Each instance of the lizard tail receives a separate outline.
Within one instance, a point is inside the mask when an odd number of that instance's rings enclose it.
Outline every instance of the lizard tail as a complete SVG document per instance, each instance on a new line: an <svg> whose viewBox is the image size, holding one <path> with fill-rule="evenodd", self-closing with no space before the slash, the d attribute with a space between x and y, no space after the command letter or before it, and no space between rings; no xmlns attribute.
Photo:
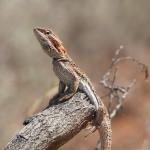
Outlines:
<svg viewBox="0 0 150 150"><path fill-rule="evenodd" d="M112 135L111 124L109 117L110 116L104 115L104 117L99 127L98 128L100 136L101 150L111 150Z"/></svg>

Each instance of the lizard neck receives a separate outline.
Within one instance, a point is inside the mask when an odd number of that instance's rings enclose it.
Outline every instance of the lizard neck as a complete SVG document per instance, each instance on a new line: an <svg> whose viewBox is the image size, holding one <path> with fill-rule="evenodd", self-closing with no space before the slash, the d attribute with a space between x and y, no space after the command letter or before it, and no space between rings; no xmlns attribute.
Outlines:
<svg viewBox="0 0 150 150"><path fill-rule="evenodd" d="M59 55L58 57L53 57L53 60L58 61L62 61L60 60L65 61L71 62L72 60L68 54L67 53L63 55Z"/></svg>
<svg viewBox="0 0 150 150"><path fill-rule="evenodd" d="M58 61L63 61L67 62L68 60L69 59L61 58L53 58L53 62L54 61L60 62Z"/></svg>
<svg viewBox="0 0 150 150"><path fill-rule="evenodd" d="M56 62L62 61L66 62L69 61L68 57L64 55L64 56L57 57L53 57L53 61L58 61Z"/></svg>

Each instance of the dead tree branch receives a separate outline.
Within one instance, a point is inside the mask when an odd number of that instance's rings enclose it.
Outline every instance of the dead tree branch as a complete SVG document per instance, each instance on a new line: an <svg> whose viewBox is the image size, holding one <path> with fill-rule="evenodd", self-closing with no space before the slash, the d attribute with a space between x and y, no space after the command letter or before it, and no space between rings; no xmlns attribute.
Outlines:
<svg viewBox="0 0 150 150"><path fill-rule="evenodd" d="M19 131L11 140L6 146L4 150L25 150L29 149L34 150L41 150L50 149L55 150L57 149L68 141L74 136L87 126L89 122L92 122L94 115L96 111L94 106L88 102L88 99L84 93L77 92L72 98L64 103L55 104L55 100L51 102L50 107L47 109L35 115L30 119L25 121L26 126ZM135 84L136 80L134 79L126 86L116 84L116 79L117 69L116 65L123 61L130 61L135 63L139 66L141 71L145 73L145 78L148 78L148 70L147 66L141 63L137 60L131 57L118 57L123 47L120 47L116 52L114 57L112 59L112 63L108 70L104 75L100 82L103 86L103 87L109 91L107 95L109 102L108 110L111 119L115 117L117 113L121 108L132 86ZM98 141L96 145L95 150L99 150L100 141ZM115 99L116 105L112 107Z"/></svg>
<svg viewBox="0 0 150 150"><path fill-rule="evenodd" d="M12 138L10 142L6 145L5 150L28 150L26 149L35 150L43 150L48 149L55 150L57 149L68 141L74 136L87 126L88 122L91 122L96 111L93 105L88 102L88 99L85 94L78 92L73 96L70 100L60 104L50 106L49 108L33 116L25 127L24 127Z"/></svg>
<svg viewBox="0 0 150 150"><path fill-rule="evenodd" d="M144 64L140 62L134 58L130 57L131 56L124 57L120 57L120 53L123 49L124 51L124 46L119 46L121 47L117 50L116 51L114 57L112 58L112 62L106 73L105 73L100 81L100 83L104 88L108 90L108 94L104 96L101 97L102 99L106 97L108 97L108 110L110 118L111 119L113 119L117 114L123 106L124 102L125 101L127 96L129 93L129 91L133 86L136 82L136 79L132 79L128 84L127 86L120 85L116 84L117 76L117 70L118 72L117 64L118 66L120 62L129 61L131 61L131 63L135 63L140 69L141 72L144 72L145 78L146 80L149 76L148 67ZM98 140L95 146L95 150L99 150L100 144L100 140ZM115 104L114 106L112 105Z"/></svg>
<svg viewBox="0 0 150 150"><path fill-rule="evenodd" d="M108 70L103 76L101 81L100 82L103 87L109 91L107 95L105 97L107 96L109 101L109 105L108 108L109 114L111 119L115 117L117 113L121 109L126 98L129 93L129 91L136 82L136 79L132 79L128 84L127 86L119 85L116 84L116 81L117 75L116 75L118 70L117 65L121 62L127 61L131 61L131 63L135 63L139 68L141 72L144 72L145 78L146 80L149 77L148 68L146 65L140 62L134 58L133 58L129 56L125 57L121 57L119 56L121 51L125 49L124 48L123 46L119 46L121 47L116 51L115 55L112 59L112 62ZM114 101L117 101L116 106L112 108Z"/></svg>

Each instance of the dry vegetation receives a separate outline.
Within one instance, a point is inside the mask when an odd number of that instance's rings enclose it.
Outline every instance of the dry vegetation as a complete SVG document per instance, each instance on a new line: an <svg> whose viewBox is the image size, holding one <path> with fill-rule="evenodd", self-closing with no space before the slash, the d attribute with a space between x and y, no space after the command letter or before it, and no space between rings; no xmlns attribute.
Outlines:
<svg viewBox="0 0 150 150"><path fill-rule="evenodd" d="M115 50L123 43L125 46L124 56L130 55L149 66L150 62L149 56L150 56L149 46L150 36L150 29L149 10L150 2L145 0L141 1L132 0L120 1L97 0L93 1L87 0L79 1L59 0L47 0L43 1L39 0L29 0L27 1L13 0L14 1L0 0L0 53L0 110L0 148L1 150L10 138L18 129L22 127L22 122L26 116L31 114L30 108L36 103L36 99L43 96L47 90L56 86L57 80L53 73L49 58L44 54L32 33L32 29L36 26L51 27L63 40L70 54L78 65L89 75L100 95L103 95L103 91L98 82L108 67ZM149 131L150 123L150 114L149 110L150 106L149 97L150 84L143 82L143 75L130 64L126 63L120 65L119 77L119 83L123 84L127 84L129 80L136 76L138 82L131 91L127 98L124 108L118 116L113 121L113 149L126 150L137 150L139 149L146 150L150 148L150 135ZM91 135L84 139L85 130L62 148L60 150L82 150L87 149L91 150L94 146L95 142L98 137L97 133ZM38 110L40 110L46 105L48 100L44 100Z"/></svg>

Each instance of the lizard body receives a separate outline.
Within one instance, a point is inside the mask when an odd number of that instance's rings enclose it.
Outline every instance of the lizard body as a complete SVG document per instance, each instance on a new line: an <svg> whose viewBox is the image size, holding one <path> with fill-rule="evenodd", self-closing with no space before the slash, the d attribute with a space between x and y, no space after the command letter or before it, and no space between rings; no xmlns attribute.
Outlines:
<svg viewBox="0 0 150 150"><path fill-rule="evenodd" d="M39 28L35 28L34 31L35 35L37 38L43 49L53 60L53 69L56 75L59 79L59 91L57 95L58 99L61 101L65 101L70 98L76 93L78 89L86 93L86 94L89 98L92 104L95 105L96 109L96 119L94 120L94 124L99 131L101 138L100 137L101 145L101 150L110 150L111 148L112 133L111 132L111 125L109 117L107 110L102 101L97 95L91 82L89 79L79 68L72 60L68 54L62 43L59 39L51 30L47 29Z"/></svg>

